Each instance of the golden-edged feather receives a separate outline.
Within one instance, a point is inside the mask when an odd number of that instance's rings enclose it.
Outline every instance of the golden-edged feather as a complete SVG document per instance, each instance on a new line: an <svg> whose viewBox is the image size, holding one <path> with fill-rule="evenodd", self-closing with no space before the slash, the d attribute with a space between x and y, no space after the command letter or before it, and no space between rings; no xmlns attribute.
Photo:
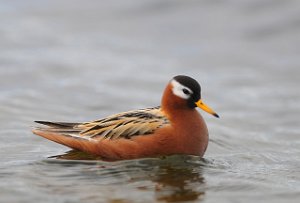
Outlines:
<svg viewBox="0 0 300 203"><path fill-rule="evenodd" d="M150 108L131 111L126 112L117 114L101 119L83 123L71 123L59 122L37 121L35 122L49 126L46 128L37 128L43 131L59 133L65 135L79 138L90 139L111 139L124 138L129 139L133 136L140 135L145 135L153 133L156 130L166 125L171 124L159 106L158 107Z"/></svg>

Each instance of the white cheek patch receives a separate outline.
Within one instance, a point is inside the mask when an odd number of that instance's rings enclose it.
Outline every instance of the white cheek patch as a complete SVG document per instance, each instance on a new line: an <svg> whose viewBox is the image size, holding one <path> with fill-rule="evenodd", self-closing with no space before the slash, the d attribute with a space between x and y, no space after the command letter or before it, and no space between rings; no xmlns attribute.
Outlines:
<svg viewBox="0 0 300 203"><path fill-rule="evenodd" d="M189 88L181 84L175 80L172 80L171 83L173 87L172 90L173 94L181 98L186 99L190 98L190 95L193 94L193 91ZM190 93L191 94L185 94L183 91L183 89L187 89Z"/></svg>

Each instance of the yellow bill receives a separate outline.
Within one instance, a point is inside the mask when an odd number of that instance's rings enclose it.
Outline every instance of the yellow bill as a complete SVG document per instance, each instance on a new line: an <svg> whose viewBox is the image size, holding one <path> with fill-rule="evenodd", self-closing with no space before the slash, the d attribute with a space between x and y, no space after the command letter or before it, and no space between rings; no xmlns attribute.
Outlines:
<svg viewBox="0 0 300 203"><path fill-rule="evenodd" d="M195 103L197 106L198 107L205 111L206 112L213 115L214 116L218 118L219 118L219 115L210 108L210 107L203 103L203 102L201 99L199 100Z"/></svg>

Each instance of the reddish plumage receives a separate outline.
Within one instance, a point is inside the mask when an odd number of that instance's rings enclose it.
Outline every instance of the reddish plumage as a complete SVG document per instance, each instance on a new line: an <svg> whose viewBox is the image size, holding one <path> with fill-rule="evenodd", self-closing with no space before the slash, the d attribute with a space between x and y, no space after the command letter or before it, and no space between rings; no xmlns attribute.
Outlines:
<svg viewBox="0 0 300 203"><path fill-rule="evenodd" d="M161 108L154 111L159 111L159 117L141 119L137 118L141 124L137 125L142 125L149 124L149 129L145 129L143 134L129 134L125 135L125 131L133 127L126 123L118 128L115 125L113 130L124 130L124 133L117 137L104 138L103 136L82 135L81 132L88 128L83 124L70 124L70 126L60 126L50 122L45 124L52 127L46 128L38 128L33 130L33 133L68 147L89 153L100 156L105 160L120 160L147 157L152 157L164 155L183 154L203 156L208 144L208 132L207 127L202 117L196 109L187 105L187 99L182 98L174 94L172 83L169 83L164 91L161 103ZM157 125L151 126L150 122L156 122L162 126L157 128ZM94 122L84 124L101 125ZM142 109L139 113L145 112ZM166 120L161 121L160 117ZM152 109L146 112L152 112ZM196 102L201 98L197 98ZM215 112L208 112L213 114Z"/></svg>

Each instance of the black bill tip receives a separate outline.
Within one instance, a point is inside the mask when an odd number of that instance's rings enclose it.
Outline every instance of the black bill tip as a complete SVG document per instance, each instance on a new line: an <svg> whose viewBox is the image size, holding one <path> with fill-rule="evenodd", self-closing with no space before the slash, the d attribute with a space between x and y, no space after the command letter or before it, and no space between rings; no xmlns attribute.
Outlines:
<svg viewBox="0 0 300 203"><path fill-rule="evenodd" d="M213 116L217 117L215 118L220 118L218 114L216 113L213 114Z"/></svg>

